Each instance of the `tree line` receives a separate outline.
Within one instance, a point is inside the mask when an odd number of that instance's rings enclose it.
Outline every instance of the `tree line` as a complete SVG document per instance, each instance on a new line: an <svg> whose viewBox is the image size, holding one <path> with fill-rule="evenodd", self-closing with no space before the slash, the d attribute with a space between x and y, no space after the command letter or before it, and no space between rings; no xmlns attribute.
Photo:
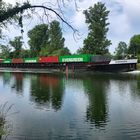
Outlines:
<svg viewBox="0 0 140 140"><path fill-rule="evenodd" d="M119 59L132 58L137 57L140 62L140 34L136 35L135 35L130 38L129 44L125 43L124 41L120 41L118 44L117 48L115 49L114 56L115 59Z"/></svg>
<svg viewBox="0 0 140 140"><path fill-rule="evenodd" d="M63 36L62 35L62 31L60 27L60 23L57 21L55 20L51 22L50 25L44 24L37 25L32 29L29 32L28 30L28 34L29 42L28 40L29 48L30 49L27 49L23 48L23 43L22 36L18 36L14 38L14 40L9 41L8 45L1 45L1 53L0 57L3 58L23 58L32 57L45 56L69 55L70 53L69 49L66 47L64 47L64 42L65 40Z"/></svg>
<svg viewBox="0 0 140 140"><path fill-rule="evenodd" d="M28 42L29 48L25 49L21 46L23 46L23 41L21 36L18 36L14 38L14 40L9 41L8 45L6 45L0 44L1 52L1 58L19 58L34 57L41 56L60 55L64 55L71 54L69 49L64 44L65 40L63 36L59 21L54 20L49 24L43 24L37 25L32 29L28 32L28 36L29 40ZM87 9L87 10L83 11L84 15L85 15L86 21L85 21L88 26L88 34L86 38L85 38L83 42L83 46L77 50L77 54L93 54L110 55L108 47L113 43L110 42L112 41L107 38L107 33L109 29L108 26L109 24L108 20L108 16L110 11L106 8L105 4L101 2L97 2L97 3ZM0 31L1 31L4 26L8 23L12 23L11 20L18 22L20 26L22 31L23 24L22 23L22 19L27 16L23 15L24 11L33 8L37 8L39 7L44 9L45 10L49 10L54 13L66 24L75 32L74 28L66 21L61 17L59 13L52 8L49 9L48 7L44 6L36 6L32 5L28 2L23 4L24 5L16 4L16 6L11 8L12 7L7 4L6 4L1 0L0 3ZM123 59L129 56L139 56L140 50L140 35L134 35L130 40L130 42L128 46L124 41L120 41L116 49L113 57L116 59ZM0 32L0 37L1 39L2 37L2 33ZM46 12L43 14L46 15ZM3 15L5 15L4 19Z"/></svg>

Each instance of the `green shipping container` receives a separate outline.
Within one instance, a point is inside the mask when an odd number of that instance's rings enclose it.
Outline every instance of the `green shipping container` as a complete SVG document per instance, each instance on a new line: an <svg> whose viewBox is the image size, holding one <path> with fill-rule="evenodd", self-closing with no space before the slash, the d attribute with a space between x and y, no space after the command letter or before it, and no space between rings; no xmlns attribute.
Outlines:
<svg viewBox="0 0 140 140"><path fill-rule="evenodd" d="M5 61L4 59L2 63L11 63L12 61L12 59L5 59Z"/></svg>
<svg viewBox="0 0 140 140"><path fill-rule="evenodd" d="M38 57L34 58L24 58L24 63L38 63Z"/></svg>
<svg viewBox="0 0 140 140"><path fill-rule="evenodd" d="M59 62L90 62L91 58L91 55L86 54L84 55L71 55L63 56L59 56Z"/></svg>

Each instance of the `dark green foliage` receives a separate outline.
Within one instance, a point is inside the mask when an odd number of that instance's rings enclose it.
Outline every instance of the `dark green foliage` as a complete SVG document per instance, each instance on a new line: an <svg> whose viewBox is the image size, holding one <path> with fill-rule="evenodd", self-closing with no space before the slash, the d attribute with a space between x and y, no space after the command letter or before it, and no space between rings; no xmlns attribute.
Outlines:
<svg viewBox="0 0 140 140"><path fill-rule="evenodd" d="M0 58L1 58L5 59L10 58L10 54L11 50L8 46L2 45L0 45L0 51L1 49Z"/></svg>
<svg viewBox="0 0 140 140"><path fill-rule="evenodd" d="M11 4L7 4L5 3L1 0L0 3L0 28L2 28L6 27L7 23L12 23L13 20L17 22L21 28L23 27L22 20L22 15L24 11L25 10L26 10L32 7L29 3L30 2L23 3L21 6L19 3L15 3L17 4L13 7ZM21 29L21 32L23 32L23 29ZM0 34L1 36L1 32L0 30ZM28 17L28 14L27 15Z"/></svg>
<svg viewBox="0 0 140 140"><path fill-rule="evenodd" d="M55 21L52 21L48 29L48 25L44 24L40 25L38 25L30 31L28 33L28 37L30 38L29 42L30 48L30 52L28 52L27 56L25 53L20 56L20 55L21 54L17 53L17 49L15 52L10 52L10 57L14 57L18 58L19 56L21 57L28 56L33 57L41 55L45 56L53 54L60 54L64 53L65 54L69 54L69 49L64 47L64 43L65 39L62 37L62 33L59 22ZM17 22L20 26L21 28L21 32L23 32L23 22L22 24L23 18L24 18L28 16L28 13L24 13L25 10L29 10L33 9L31 14L35 14L34 10L37 8L40 8L44 10L44 14L45 13L48 11L50 11L55 14L66 24L74 31L74 28L66 21L59 15L59 11L57 14L57 10L51 8L44 5L31 5L28 1L22 4L18 3L14 6L4 3L2 0L0 0L0 39L1 37L1 32L2 28L6 27L7 23L12 23L13 20ZM58 3L58 7L60 6ZM22 51L24 50L22 49L21 49Z"/></svg>
<svg viewBox="0 0 140 140"><path fill-rule="evenodd" d="M79 48L76 53L77 54L83 54L84 53L83 48Z"/></svg>
<svg viewBox="0 0 140 140"><path fill-rule="evenodd" d="M58 21L55 21L51 22L49 31L50 35L50 47L54 49L53 50L57 49L64 48L64 42L65 40L62 36L62 31L60 27L60 23Z"/></svg>
<svg viewBox="0 0 140 140"><path fill-rule="evenodd" d="M52 55L55 56L66 55L70 55L71 54L69 49L66 47L62 48L61 48L57 50L53 51Z"/></svg>
<svg viewBox="0 0 140 140"><path fill-rule="evenodd" d="M121 41L122 42L119 42L118 46L115 50L115 59L123 59L127 56L128 52L127 44L126 43Z"/></svg>
<svg viewBox="0 0 140 140"><path fill-rule="evenodd" d="M38 25L33 28L33 29L28 32L29 42L28 42L30 46L31 56L32 57L39 56L39 54L42 48L44 48L49 42L49 34L48 25L44 24L40 24L42 25Z"/></svg>
<svg viewBox="0 0 140 140"><path fill-rule="evenodd" d="M12 52L9 46L5 46L1 45L1 51L2 49L1 58L25 58L29 57L46 56L52 56L65 55L69 55L70 53L69 49L66 47L64 47L64 43L65 39L62 36L62 32L59 23L60 22L54 21L50 24L50 28L45 24L38 25L28 32L29 42L30 49L28 50L23 49L22 46L23 43L21 39L23 38L21 36L17 37L15 37L15 39L9 42L10 46L14 49Z"/></svg>
<svg viewBox="0 0 140 140"><path fill-rule="evenodd" d="M12 18L14 18L12 17L19 13L21 13L25 10L31 7L32 6L28 3L30 2L25 3L21 6L17 3L15 7L10 6L12 5L8 6L4 3L1 1L0 4L0 23ZM5 8L2 8L3 7Z"/></svg>
<svg viewBox="0 0 140 140"><path fill-rule="evenodd" d="M5 3L1 0L0 1L0 28L11 22L14 18L18 22L21 28L21 32L23 32L23 28L22 30L23 25L22 20L24 11L32 10L31 11L32 14L36 14L35 9L39 8L43 10L44 14L42 17L45 17L46 15L47 19L49 15L47 14L48 12L49 11L53 13L63 22L68 26L75 32L78 31L72 27L59 13L63 14L59 11L62 11L62 9L61 9L64 3L64 0L61 4L61 0L58 0L56 4L56 7L58 7L58 10L57 8L55 9L51 7L49 7L44 3L41 5L31 5L29 1L22 3L24 4L16 3L16 5L14 7L11 5ZM28 11L24 16L25 18L25 15L28 16ZM1 33L1 29L0 29L0 33ZM53 6L53 1L52 4Z"/></svg>
<svg viewBox="0 0 140 140"><path fill-rule="evenodd" d="M40 52L40 56L52 56L61 55L65 55L70 54L70 52L68 48L66 47L64 47L64 43L65 39L63 38L62 33L60 26L60 23L57 21L52 21L50 25L50 28L48 29L49 31L49 42L44 46L46 47L42 47Z"/></svg>
<svg viewBox="0 0 140 140"><path fill-rule="evenodd" d="M134 35L130 40L130 44L128 49L129 53L129 54L133 54L134 56L138 56L136 55L140 54L140 35Z"/></svg>
<svg viewBox="0 0 140 140"><path fill-rule="evenodd" d="M21 58L29 58L31 55L31 51L29 50L22 49L21 52Z"/></svg>
<svg viewBox="0 0 140 140"><path fill-rule="evenodd" d="M44 46L46 47L41 48L41 50L39 54L41 56L48 56L52 54L50 52L54 51L53 50L53 48L49 47L49 45Z"/></svg>
<svg viewBox="0 0 140 140"><path fill-rule="evenodd" d="M22 41L22 37L20 36L17 37L16 36L14 40L9 42L9 43L11 46L12 48L13 46L14 51L12 53L12 58L20 58L22 53L21 50L22 50L22 46L23 42Z"/></svg>
<svg viewBox="0 0 140 140"><path fill-rule="evenodd" d="M50 27L48 32L48 25L44 24L40 25L37 25L35 28L28 32L28 37L30 38L29 42L30 48L30 53L28 53L28 55L30 54L30 57L40 56L38 55L40 54L44 56L50 55L52 54L60 54L64 52L64 54L69 54L69 52L68 48L64 48L64 43L65 39L62 36L62 32L59 23L60 22L54 21L50 23ZM57 10L53 9L50 8L44 5L31 5L28 1L22 4L18 3L14 6L4 3L2 0L0 0L0 39L1 37L1 29L5 27L6 27L7 23L12 23L13 20L17 21L21 28L21 32L23 32L23 25L22 21L28 14L23 12L26 10L30 10L33 9L32 14L35 14L34 9L39 8L43 9L44 11L45 12L50 11L57 15L59 18L73 30L75 29L63 19L59 14L59 11L57 14ZM19 57L19 55L16 50L15 52L11 52L10 55L12 57ZM21 57L22 57L27 54L23 54ZM43 49L43 53L42 51ZM47 49L47 53L46 51Z"/></svg>
<svg viewBox="0 0 140 140"><path fill-rule="evenodd" d="M80 53L100 54L104 54L108 53L108 46L111 45L111 41L106 38L107 33L108 31L108 27L109 23L107 23L109 11L106 8L104 3L98 2L98 3L93 6L95 7L89 7L89 9L84 11L84 12L86 19L86 23L88 24L88 28L89 32L87 37L84 41L84 46L80 51Z"/></svg>

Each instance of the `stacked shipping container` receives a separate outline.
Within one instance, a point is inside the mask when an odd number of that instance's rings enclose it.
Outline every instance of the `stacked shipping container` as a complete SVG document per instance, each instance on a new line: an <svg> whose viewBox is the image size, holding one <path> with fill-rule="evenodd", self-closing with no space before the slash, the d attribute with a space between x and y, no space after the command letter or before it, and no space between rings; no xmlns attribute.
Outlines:
<svg viewBox="0 0 140 140"><path fill-rule="evenodd" d="M11 63L12 61L12 59L5 59L1 62L4 63Z"/></svg>
<svg viewBox="0 0 140 140"><path fill-rule="evenodd" d="M91 55L86 54L84 55L71 55L63 56L59 56L59 62L90 62L91 56Z"/></svg>
<svg viewBox="0 0 140 140"><path fill-rule="evenodd" d="M36 58L24 58L24 63L38 63L38 57L34 57Z"/></svg>
<svg viewBox="0 0 140 140"><path fill-rule="evenodd" d="M74 55L58 56L53 56L43 57L27 58L22 59L22 58L5 59L4 60L0 59L0 63L18 63L16 64L21 63L68 63L83 62L81 63L86 62L91 62L95 63L104 62L109 62L110 60L111 59L106 56L96 55L83 54L85 55Z"/></svg>
<svg viewBox="0 0 140 140"><path fill-rule="evenodd" d="M13 60L12 58L12 63L24 63L24 60L19 58L16 59L15 57Z"/></svg>
<svg viewBox="0 0 140 140"><path fill-rule="evenodd" d="M57 56L49 56L47 57L39 57L39 58L38 62L41 63L58 63L59 61L59 57Z"/></svg>
<svg viewBox="0 0 140 140"><path fill-rule="evenodd" d="M102 63L106 62L107 63L108 61L108 64L111 60L112 59L108 56L102 55L96 55L91 57L91 62L98 63Z"/></svg>
<svg viewBox="0 0 140 140"><path fill-rule="evenodd" d="M4 62L3 61L3 59L0 59L0 63Z"/></svg>

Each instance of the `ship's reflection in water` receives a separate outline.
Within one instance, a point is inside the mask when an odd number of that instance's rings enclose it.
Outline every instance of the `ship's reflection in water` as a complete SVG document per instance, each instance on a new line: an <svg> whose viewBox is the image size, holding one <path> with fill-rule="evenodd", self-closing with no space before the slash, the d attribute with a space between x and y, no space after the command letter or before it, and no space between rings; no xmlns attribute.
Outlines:
<svg viewBox="0 0 140 140"><path fill-rule="evenodd" d="M140 117L139 119L140 111L140 75L114 74L78 74L66 76L61 74L38 74L16 73L4 73L0 73L0 98L2 102L8 101L9 104L14 104L13 111L19 111L19 113L15 115L8 117L6 121L11 121L13 124L13 130L7 139L40 139L38 140L47 139L71 139L81 139L85 140L98 139L111 139L116 140L125 138L130 140L134 137L139 138L140 134L139 130L140 128ZM135 134L133 130L137 131Z"/></svg>

